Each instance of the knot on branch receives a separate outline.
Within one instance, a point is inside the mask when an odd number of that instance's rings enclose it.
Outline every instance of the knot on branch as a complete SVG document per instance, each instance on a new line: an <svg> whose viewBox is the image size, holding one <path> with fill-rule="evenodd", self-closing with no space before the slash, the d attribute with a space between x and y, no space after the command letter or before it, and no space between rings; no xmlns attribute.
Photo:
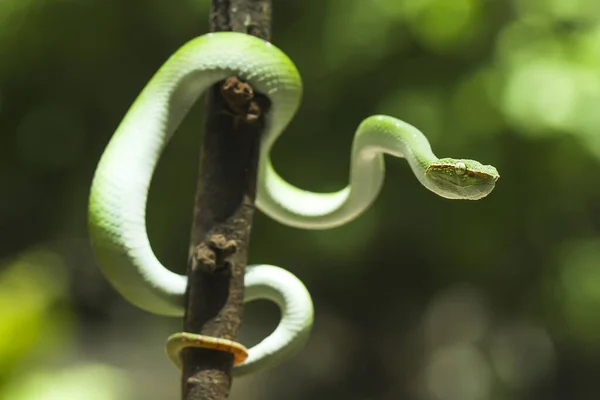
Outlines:
<svg viewBox="0 0 600 400"><path fill-rule="evenodd" d="M197 246L194 252L194 268L199 268L201 271L213 273L229 269L231 265L228 259L238 251L238 243L234 240L229 240L222 234L213 234L208 240Z"/></svg>
<svg viewBox="0 0 600 400"><path fill-rule="evenodd" d="M249 83L241 81L238 77L229 77L221 87L221 93L229 109L230 113L234 116L236 124L243 122L249 124L257 122L261 116L267 112L270 107L270 104L267 98L259 94L255 94L253 87Z"/></svg>

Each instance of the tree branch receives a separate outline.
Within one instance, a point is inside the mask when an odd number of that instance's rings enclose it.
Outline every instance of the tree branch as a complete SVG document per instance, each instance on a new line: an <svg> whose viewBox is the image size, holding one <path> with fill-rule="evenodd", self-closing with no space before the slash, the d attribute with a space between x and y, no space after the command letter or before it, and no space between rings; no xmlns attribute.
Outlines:
<svg viewBox="0 0 600 400"><path fill-rule="evenodd" d="M189 278L186 299L186 308L183 331L233 340L237 338L242 318L244 275L247 259L247 251L253 216L260 137L264 124L262 114L269 103L259 96L249 100L236 91L242 83L229 79L226 84L220 83L212 87L207 94L206 113L206 130L200 161L190 245L190 254L187 272ZM183 400L222 400L228 397L231 384L232 355L226 352L204 349L189 348L183 351L182 396ZM266 39L270 39L271 0L212 0L211 31L237 31L244 32Z"/></svg>

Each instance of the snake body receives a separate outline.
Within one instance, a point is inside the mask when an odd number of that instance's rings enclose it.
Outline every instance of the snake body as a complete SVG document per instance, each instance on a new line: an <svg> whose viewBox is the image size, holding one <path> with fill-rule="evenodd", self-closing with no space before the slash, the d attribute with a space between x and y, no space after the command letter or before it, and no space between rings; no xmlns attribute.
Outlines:
<svg viewBox="0 0 600 400"><path fill-rule="evenodd" d="M355 218L371 205L378 194L384 179L383 153L406 159L421 185L443 197L453 199L481 199L491 192L499 175L494 167L465 159L436 158L427 139L417 128L393 117L379 115L366 118L358 127L353 144L349 185L336 193L314 193L297 188L283 180L274 170L269 157L273 145L292 119L300 103L302 91L301 78L294 64L285 54L270 43L242 33L220 32L201 36L190 41L170 57L145 87L125 116L102 155L92 183L89 207L89 227L94 252L101 269L109 281L127 300L141 308L160 315L182 316L187 277L169 271L159 262L151 249L145 225L147 195L152 176L161 154L173 133L198 97L213 84L231 76L236 76L252 85L255 91L265 94L271 100L271 109L266 115L260 154L256 204L259 209L274 219L290 226L308 229L323 229L339 226ZM261 343L250 349L248 359L233 368L237 375L275 364L299 350L309 334L313 319L312 301L304 285L292 274L278 267L260 265L248 268L245 278L245 301L261 298L273 300L281 307L283 317L277 329ZM176 360L182 348L181 336L177 336L167 345L170 358Z"/></svg>

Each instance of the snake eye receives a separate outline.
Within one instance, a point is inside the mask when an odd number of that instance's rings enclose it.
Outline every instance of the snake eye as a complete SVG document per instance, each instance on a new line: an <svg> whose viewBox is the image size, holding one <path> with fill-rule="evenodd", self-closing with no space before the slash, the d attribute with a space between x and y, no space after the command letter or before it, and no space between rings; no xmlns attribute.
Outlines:
<svg viewBox="0 0 600 400"><path fill-rule="evenodd" d="M462 175L466 173L466 171L467 167L466 167L465 163L461 162L457 162L455 165L455 171L457 175Z"/></svg>

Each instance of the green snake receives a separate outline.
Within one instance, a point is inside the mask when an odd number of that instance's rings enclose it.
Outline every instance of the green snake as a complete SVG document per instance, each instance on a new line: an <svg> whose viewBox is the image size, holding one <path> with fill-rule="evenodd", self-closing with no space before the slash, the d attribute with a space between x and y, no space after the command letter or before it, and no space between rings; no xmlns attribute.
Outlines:
<svg viewBox="0 0 600 400"><path fill-rule="evenodd" d="M361 122L355 134L352 148L349 184L342 190L332 193L315 193L300 189L282 179L273 168L269 156L273 145L292 119L300 104L302 89L301 78L293 62L271 43L243 33L219 32L204 35L191 40L170 57L145 87L125 116L102 155L93 180L89 205L89 227L94 252L101 269L109 281L128 301L141 308L160 315L183 316L187 277L170 271L159 262L151 249L145 225L147 195L152 176L163 149L195 101L209 86L235 75L269 98L271 107L265 118L265 127L261 143L256 205L265 214L286 225L308 229L324 229L339 226L357 217L371 205L379 193L384 177L384 154L406 159L414 174L422 185L443 198L480 200L491 192L499 175L494 167L466 159L439 158L434 155L427 139L416 127L395 118L381 115L368 117ZM282 319L273 333L249 350L248 358L233 368L237 375L274 365L298 351L307 339L313 322L313 307L310 295L302 283L292 274L276 266L258 265L248 267L245 277L245 301L264 298L277 302L282 312ZM182 332L171 337L167 345L168 356L179 366L179 354L195 337L199 343L207 337Z"/></svg>

